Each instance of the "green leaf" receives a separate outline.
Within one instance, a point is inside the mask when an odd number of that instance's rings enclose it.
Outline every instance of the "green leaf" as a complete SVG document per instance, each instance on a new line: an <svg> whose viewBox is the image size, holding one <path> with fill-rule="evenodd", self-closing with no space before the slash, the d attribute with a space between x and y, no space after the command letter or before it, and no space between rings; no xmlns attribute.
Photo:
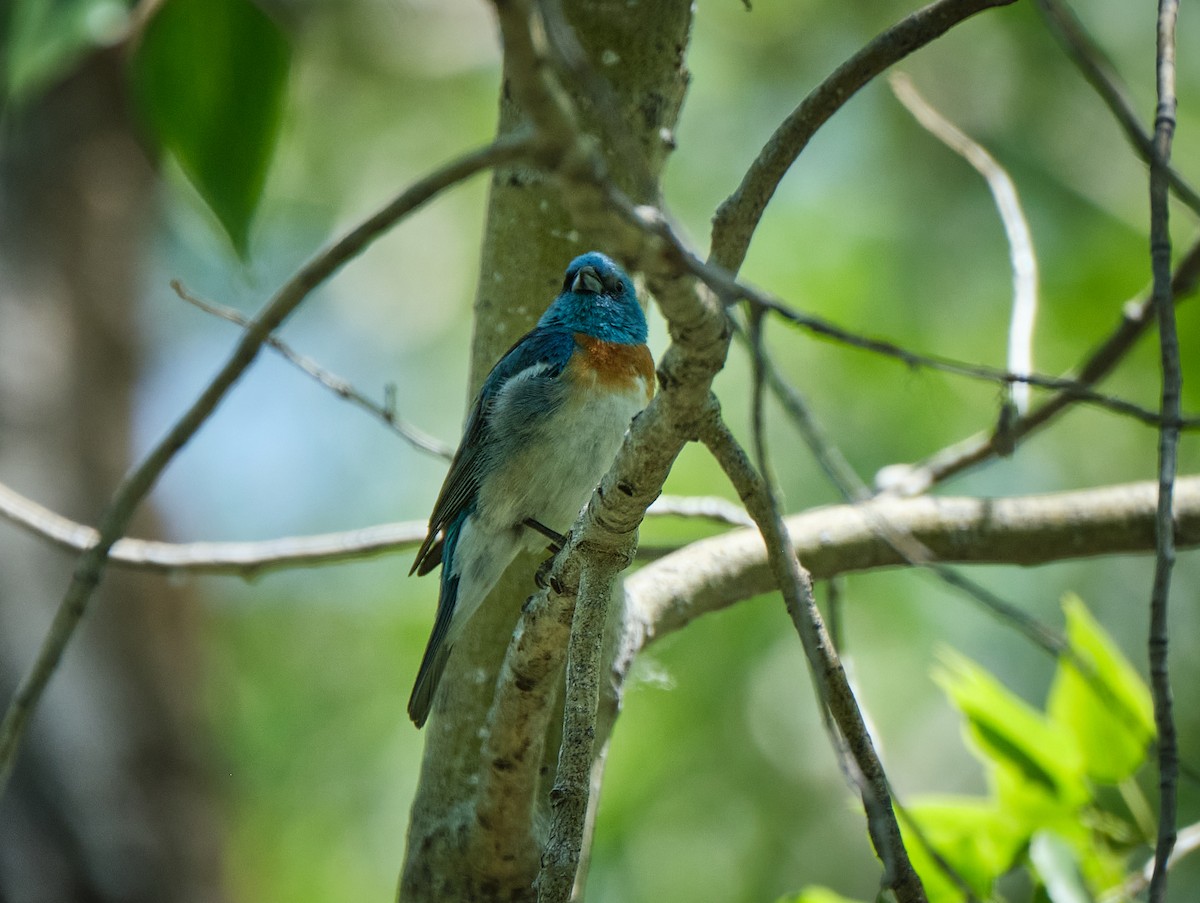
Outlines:
<svg viewBox="0 0 1200 903"><path fill-rule="evenodd" d="M134 93L146 121L163 147L171 152L226 231L240 255L246 256L251 221L259 201L280 126L291 49L282 31L249 0L165 0L146 26L130 69Z"/></svg>
<svg viewBox="0 0 1200 903"><path fill-rule="evenodd" d="M1029 857L1034 869L1052 903L1094 903L1094 899L1085 884L1072 846L1052 832L1044 831L1036 833L1030 845Z"/></svg>
<svg viewBox="0 0 1200 903"><path fill-rule="evenodd" d="M819 886L812 886L793 896L786 896L778 899L777 903L857 903L859 902L845 897L827 888Z"/></svg>
<svg viewBox="0 0 1200 903"><path fill-rule="evenodd" d="M1096 782L1115 784L1134 773L1144 761L1155 733L1151 692L1110 637L1092 617L1079 597L1070 595L1063 599L1069 645L1084 671L1068 656L1061 657L1047 705L1050 718L1073 734L1083 754L1086 772Z"/></svg>
<svg viewBox="0 0 1200 903"><path fill-rule="evenodd" d="M3 60L4 100L19 104L66 71L89 48L108 45L123 36L128 23L128 3L123 0L12 0L3 29Z"/></svg>
<svg viewBox="0 0 1200 903"><path fill-rule="evenodd" d="M935 679L966 718L968 738L986 764L1009 769L1029 788L1069 809L1086 801L1090 795L1084 778L1082 757L1073 735L1013 694L979 665L956 653L947 651L942 654L943 666L935 671Z"/></svg>
<svg viewBox="0 0 1200 903"><path fill-rule="evenodd" d="M1013 866L1028 836L1025 827L990 800L967 797L930 797L915 802L908 807L907 813L920 828L923 841L902 820L902 835L913 865L923 882L930 903L949 903L963 900L965 895L958 882L936 861L929 848L933 850L977 898L989 899L994 882Z"/></svg>

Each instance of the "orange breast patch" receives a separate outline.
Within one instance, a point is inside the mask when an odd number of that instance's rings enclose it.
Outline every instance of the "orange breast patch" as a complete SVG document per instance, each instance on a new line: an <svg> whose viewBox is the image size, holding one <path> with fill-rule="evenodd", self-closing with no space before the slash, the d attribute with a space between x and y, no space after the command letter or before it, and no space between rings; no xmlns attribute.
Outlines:
<svg viewBox="0 0 1200 903"><path fill-rule="evenodd" d="M636 387L640 378L645 388L647 402L653 396L655 384L655 372L653 358L645 345L628 345L609 342L581 333L576 333L574 339L582 354L576 354L572 363L582 371L578 374L582 377L586 371L598 384L618 390L630 390Z"/></svg>

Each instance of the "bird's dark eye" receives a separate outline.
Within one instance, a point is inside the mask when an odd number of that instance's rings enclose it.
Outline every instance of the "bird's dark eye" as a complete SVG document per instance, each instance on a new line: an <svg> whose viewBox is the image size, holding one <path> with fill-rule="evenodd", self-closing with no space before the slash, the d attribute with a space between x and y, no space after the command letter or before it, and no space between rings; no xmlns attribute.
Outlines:
<svg viewBox="0 0 1200 903"><path fill-rule="evenodd" d="M569 292L577 274L577 270L568 270L565 277L562 288L563 293Z"/></svg>

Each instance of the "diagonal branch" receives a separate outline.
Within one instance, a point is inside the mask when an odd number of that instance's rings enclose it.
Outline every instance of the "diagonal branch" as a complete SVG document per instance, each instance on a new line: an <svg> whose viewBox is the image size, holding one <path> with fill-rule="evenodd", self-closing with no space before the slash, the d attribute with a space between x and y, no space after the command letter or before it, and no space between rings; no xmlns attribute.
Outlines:
<svg viewBox="0 0 1200 903"><path fill-rule="evenodd" d="M926 899L923 887L908 858L892 806L887 779L858 706L816 606L809 574L800 564L769 484L755 471L743 450L715 412L710 422L703 428L701 437L743 499L749 512L756 519L774 581L781 591L802 642L823 711L827 711L836 725L834 746L843 756L843 761L858 787L867 815L868 830L877 854L884 865L883 886L891 889L901 903L921 903Z"/></svg>
<svg viewBox="0 0 1200 903"><path fill-rule="evenodd" d="M890 66L933 41L967 18L986 9L1010 4L1015 0L938 0L903 19L879 35L843 63L809 94L775 131L747 172L738 188L718 209L714 217L710 261L733 273L739 271L760 218L783 177L818 129L860 89Z"/></svg>
<svg viewBox="0 0 1200 903"><path fill-rule="evenodd" d="M135 511L174 456L199 429L255 358L269 335L281 325L310 292L402 218L413 212L440 192L478 172L528 153L529 141L523 136L499 141L456 159L420 180L355 229L315 257L277 291L246 330L225 364L196 400L136 468L122 482L99 522L97 541L80 558L36 659L21 681L0 725L0 794L6 786L24 730L77 627L104 572L111 547L122 536Z"/></svg>
<svg viewBox="0 0 1200 903"><path fill-rule="evenodd" d="M1145 130L1127 89L1121 82L1111 63L1067 4L1058 0L1037 0L1037 4L1052 32L1063 46L1067 53L1110 110L1139 156L1149 164L1157 154L1154 137ZM1171 189L1180 200L1196 213L1200 215L1200 193L1171 166L1164 161L1167 177Z"/></svg>
<svg viewBox="0 0 1200 903"><path fill-rule="evenodd" d="M449 461L453 454L453 449L398 417L392 404L381 405L372 401L345 379L333 373L310 358L296 351L275 334L271 334L263 343L277 352L286 360L341 398L374 416L416 449ZM171 287L181 299L203 311L244 328L250 325L250 319L233 308L205 300L188 291L180 280L171 280Z"/></svg>

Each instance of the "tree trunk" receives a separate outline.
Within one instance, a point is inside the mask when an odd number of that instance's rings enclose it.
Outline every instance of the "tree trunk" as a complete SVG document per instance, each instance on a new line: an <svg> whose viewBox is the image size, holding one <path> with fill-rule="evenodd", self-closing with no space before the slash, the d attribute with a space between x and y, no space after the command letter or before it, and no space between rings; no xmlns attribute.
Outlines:
<svg viewBox="0 0 1200 903"><path fill-rule="evenodd" d="M479 728L492 701L494 683L522 603L532 591L536 556L518 559L471 622L450 659L438 702L426 731L426 749L412 815L399 897L407 903L449 900L531 900L544 838L540 834L557 754L557 722L546 744L546 777L540 792L542 813L527 813L528 837L516 862L473 863L463 841L463 826L472 816L471 801L481 766ZM632 5L595 0L567 0L564 11L594 70L612 86L621 135L602 128L606 113L582 107L581 125L597 138L617 183L637 201L653 200L687 84L684 56L691 28L691 0ZM554 179L522 165L498 169L492 180L475 314L471 385L474 392L497 359L530 327L556 294L567 262L582 252L605 249L597 236L579 232L567 215ZM522 123L522 115L506 89L501 91L499 133L508 135ZM654 183L646 184L629 164L631 148Z"/></svg>

